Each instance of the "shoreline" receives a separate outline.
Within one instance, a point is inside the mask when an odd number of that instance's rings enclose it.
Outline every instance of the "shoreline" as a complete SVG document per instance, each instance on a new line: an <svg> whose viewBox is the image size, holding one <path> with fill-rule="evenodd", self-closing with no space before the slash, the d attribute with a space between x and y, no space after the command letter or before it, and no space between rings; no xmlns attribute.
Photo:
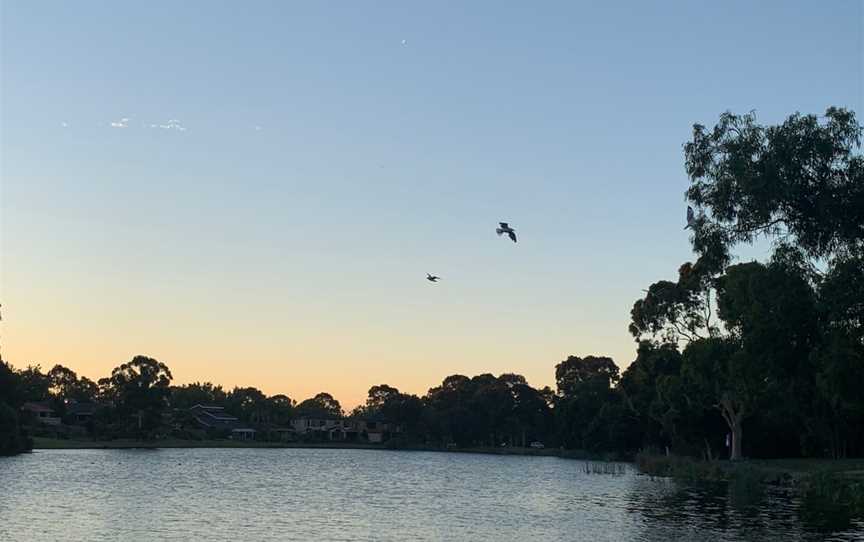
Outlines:
<svg viewBox="0 0 864 542"><path fill-rule="evenodd" d="M376 444L341 442L322 442L318 443L243 441L217 440L199 440L168 439L157 441L145 441L130 439L117 439L112 441L61 439L42 437L34 437L33 451L50 450L101 449L188 449L196 448L215 449L222 448L245 449L343 449L435 452L456 453L472 453L492 455L507 455L557 457L570 459L599 460L599 457L579 450L564 450L553 448L538 449L515 447L488 447L448 448L418 445L412 446L389 446L385 444Z"/></svg>
<svg viewBox="0 0 864 542"><path fill-rule="evenodd" d="M130 439L118 439L110 441L63 439L34 437L33 452L51 450L195 449L336 449L427 452L513 456L554 457L564 459L598 462L609 461L609 458L579 450L563 450L559 448L484 447L452 448L419 445L409 446L390 446L383 444L340 442L273 442L251 441L167 439L153 442ZM800 483L801 479L817 472L828 472L840 475L848 479L864 481L864 459L752 459L734 463L727 460L720 460L711 463L675 457L674 463L681 461L703 468L715 469L708 475L703 472L683 472L679 469L672 469L662 472L639 471L641 475L662 478L697 481L709 481L728 480L736 476L757 473L759 478L784 485ZM638 469L637 463L632 460L615 460L616 462L631 463Z"/></svg>

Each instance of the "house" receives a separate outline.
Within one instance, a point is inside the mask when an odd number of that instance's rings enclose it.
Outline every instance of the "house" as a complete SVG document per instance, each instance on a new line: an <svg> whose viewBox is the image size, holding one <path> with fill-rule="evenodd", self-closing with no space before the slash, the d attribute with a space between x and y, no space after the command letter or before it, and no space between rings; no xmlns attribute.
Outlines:
<svg viewBox="0 0 864 542"><path fill-rule="evenodd" d="M298 434L327 433L331 429L337 426L341 420L333 416L319 416L309 417L304 416L291 419L291 425Z"/></svg>
<svg viewBox="0 0 864 542"><path fill-rule="evenodd" d="M360 428L360 432L369 443L381 443L390 439L396 434L401 432L402 428L398 425L390 422L378 416L373 416L359 420Z"/></svg>
<svg viewBox="0 0 864 542"><path fill-rule="evenodd" d="M39 423L47 425L61 425L61 419L56 414L54 410L45 402L27 402L22 405L20 409L25 420L31 421L33 423Z"/></svg>
<svg viewBox="0 0 864 542"><path fill-rule="evenodd" d="M189 411L197 424L206 430L221 433L228 433L231 438L237 440L254 440L256 431L243 425L238 418L226 412L223 407L217 406L211 406L198 404L190 408Z"/></svg>
<svg viewBox="0 0 864 542"><path fill-rule="evenodd" d="M353 420L324 415L319 415L315 416L303 416L292 419L291 424L297 435L305 435L322 440L340 441L351 440L356 440L359 433L356 424Z"/></svg>
<svg viewBox="0 0 864 542"><path fill-rule="evenodd" d="M70 401L66 409L67 421L74 425L86 425L93 417L96 411L98 405L94 403Z"/></svg>
<svg viewBox="0 0 864 542"><path fill-rule="evenodd" d="M333 441L355 441L359 439L359 433L358 426L355 420L351 419L341 419L334 425L327 430L327 439Z"/></svg>
<svg viewBox="0 0 864 542"><path fill-rule="evenodd" d="M217 406L209 406L198 404L189 409L196 422L204 428L213 429L223 429L230 430L240 423L238 418L226 412L223 407Z"/></svg>
<svg viewBox="0 0 864 542"><path fill-rule="evenodd" d="M316 416L312 417L299 417L292 420L291 424L297 434L310 436L321 440L340 441L360 441L365 440L371 443L381 443L389 439L395 433L401 432L401 427L383 420L375 418L340 418L324 416Z"/></svg>
<svg viewBox="0 0 864 542"><path fill-rule="evenodd" d="M230 431L230 438L233 440L254 440L256 432L253 428L235 428Z"/></svg>

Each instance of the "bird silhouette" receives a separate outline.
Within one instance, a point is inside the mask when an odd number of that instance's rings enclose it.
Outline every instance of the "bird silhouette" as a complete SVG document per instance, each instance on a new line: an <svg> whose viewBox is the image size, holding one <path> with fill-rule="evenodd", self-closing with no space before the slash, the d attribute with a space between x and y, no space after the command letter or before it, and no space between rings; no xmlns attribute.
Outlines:
<svg viewBox="0 0 864 542"><path fill-rule="evenodd" d="M505 233L506 233L513 242L517 242L517 239L515 230L509 226L509 224L505 222L499 222L499 226L496 230L496 233L500 236Z"/></svg>
<svg viewBox="0 0 864 542"><path fill-rule="evenodd" d="M436 282L441 278L438 276L432 275L428 273L427 274L427 280L431 282Z"/></svg>
<svg viewBox="0 0 864 542"><path fill-rule="evenodd" d="M687 206L687 224L684 228L685 230L689 228L690 229L695 229L696 222L694 210L691 206Z"/></svg>

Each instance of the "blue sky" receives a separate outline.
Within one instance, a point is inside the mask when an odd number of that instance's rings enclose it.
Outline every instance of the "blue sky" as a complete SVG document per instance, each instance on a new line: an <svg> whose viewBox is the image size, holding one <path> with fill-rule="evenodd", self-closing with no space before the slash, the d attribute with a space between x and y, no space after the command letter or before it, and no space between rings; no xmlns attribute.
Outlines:
<svg viewBox="0 0 864 542"><path fill-rule="evenodd" d="M569 355L608 354L623 368L633 359L634 345L626 330L633 301L650 282L671 276L690 253L684 219L686 179L682 149L694 122L712 125L722 111L756 111L760 122L776 123L792 112L821 113L829 106L862 107L861 2L680 2L648 3L406 2L7 2L2 3L0 115L3 353L14 364L60 362L95 378L140 352L168 362L179 381L208 379L302 397L325 388L348 404L361 400L370 385L384 382L420 394L450 373L520 372L536 385L552 384L554 364ZM496 221L511 221L521 237L517 246L494 236ZM436 286L422 280L428 270L444 277Z"/></svg>

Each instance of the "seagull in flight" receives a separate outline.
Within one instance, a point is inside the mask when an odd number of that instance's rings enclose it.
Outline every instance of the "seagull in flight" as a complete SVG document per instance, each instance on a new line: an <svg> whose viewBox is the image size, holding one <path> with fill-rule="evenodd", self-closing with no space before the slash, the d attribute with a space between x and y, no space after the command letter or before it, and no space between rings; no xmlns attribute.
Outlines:
<svg viewBox="0 0 864 542"><path fill-rule="evenodd" d="M507 222L499 222L499 226L496 230L496 233L500 236L505 233L506 233L513 242L517 242L516 234L514 229L509 226Z"/></svg>
<svg viewBox="0 0 864 542"><path fill-rule="evenodd" d="M687 206L687 224L683 229L695 229L696 222L694 210L691 206Z"/></svg>
<svg viewBox="0 0 864 542"><path fill-rule="evenodd" d="M426 279L431 282L436 282L441 278L438 276L432 275L428 273Z"/></svg>

